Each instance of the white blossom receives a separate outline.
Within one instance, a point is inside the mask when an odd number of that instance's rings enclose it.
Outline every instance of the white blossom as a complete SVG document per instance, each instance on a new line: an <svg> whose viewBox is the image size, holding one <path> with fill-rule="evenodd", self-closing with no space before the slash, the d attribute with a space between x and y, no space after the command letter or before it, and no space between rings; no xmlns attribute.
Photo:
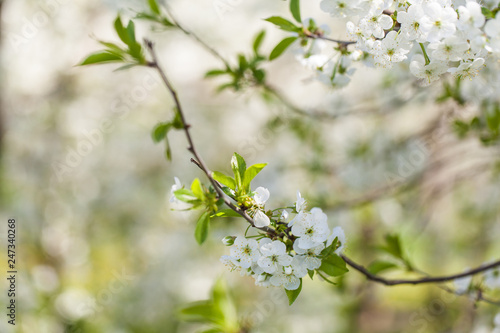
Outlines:
<svg viewBox="0 0 500 333"><path fill-rule="evenodd" d="M286 246L282 241L277 240L270 243L265 244L259 249L262 255L258 261L258 265L262 268L264 272L269 273L273 273L279 270L281 266L286 266L290 265L292 261L292 257L286 253Z"/></svg>
<svg viewBox="0 0 500 333"><path fill-rule="evenodd" d="M317 257L321 254L321 253L325 246L321 244L317 246L306 250L299 247L297 241L294 244L294 249L297 254L297 258L302 261L304 266L309 270L313 270L319 268L321 265L321 259Z"/></svg>
<svg viewBox="0 0 500 333"><path fill-rule="evenodd" d="M447 70L455 76L461 78L470 78L474 77L478 75L479 71L483 66L485 62L483 58L478 58L471 61L463 62L457 67L451 68Z"/></svg>
<svg viewBox="0 0 500 333"><path fill-rule="evenodd" d="M260 255L257 241L238 236L235 241L233 247L231 247L231 256L237 260L240 266L244 268L248 268L255 262L259 259Z"/></svg>
<svg viewBox="0 0 500 333"><path fill-rule="evenodd" d="M295 236L299 237L296 241L301 249L309 249L318 245L327 240L329 234L329 230L327 222L327 217L320 208L313 208L310 212L303 215L301 219L295 222L292 227L292 232Z"/></svg>
<svg viewBox="0 0 500 333"><path fill-rule="evenodd" d="M427 85L439 79L440 75L441 75L447 71L447 64L441 61L435 60L426 65L425 60L423 56L417 53L413 58L410 64L410 70L412 74L418 78L423 79L423 84Z"/></svg>

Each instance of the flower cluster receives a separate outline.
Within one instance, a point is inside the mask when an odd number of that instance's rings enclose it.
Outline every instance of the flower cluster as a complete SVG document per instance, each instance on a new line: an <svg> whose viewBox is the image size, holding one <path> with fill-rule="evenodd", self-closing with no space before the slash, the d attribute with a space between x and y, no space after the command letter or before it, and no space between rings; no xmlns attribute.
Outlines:
<svg viewBox="0 0 500 333"><path fill-rule="evenodd" d="M500 15L496 15L496 10L491 11L486 7L482 8L478 0L349 0L321 0L320 8L334 17L347 19L346 30L355 45L355 51L347 51L347 44L339 43L338 56L324 55L324 41L316 40L314 48L302 42L308 51L300 55L302 64L320 71L319 80L337 86L343 86L348 82L353 70L348 68L352 61L368 60L381 67L390 68L396 63L407 62L412 74L427 84L439 79L444 73L450 73L459 78L463 78L476 76L485 63L485 59L490 55L500 56ZM328 33L328 28L323 26L316 28L314 21L309 19L303 22L305 28L319 38ZM499 1L492 1L491 6L496 7Z"/></svg>
<svg viewBox="0 0 500 333"><path fill-rule="evenodd" d="M285 228L280 234L272 236L261 232L258 236L245 237L241 236L224 238L223 242L227 245L231 245L230 255L221 256L221 261L233 271L239 271L243 275L250 275L254 278L257 285L283 287L288 290L296 290L300 285L300 279L320 268L324 258L329 256L333 253L340 254L345 245L345 235L341 227L336 227L331 232L327 222L327 215L318 208L312 208L310 211L306 210L306 202L298 191L296 204L290 210L278 208L276 218L264 211L264 203L269 199L269 190L260 187L255 190L253 198L256 205L251 209L256 227L273 227L284 226Z"/></svg>

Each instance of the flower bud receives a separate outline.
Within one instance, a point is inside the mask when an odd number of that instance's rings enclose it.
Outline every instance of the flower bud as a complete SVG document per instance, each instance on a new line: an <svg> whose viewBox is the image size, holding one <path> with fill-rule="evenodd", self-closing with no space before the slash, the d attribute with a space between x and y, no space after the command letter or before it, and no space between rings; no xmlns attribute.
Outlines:
<svg viewBox="0 0 500 333"><path fill-rule="evenodd" d="M288 275L292 274L292 268L291 266L287 266L283 269L285 269L285 274Z"/></svg>
<svg viewBox="0 0 500 333"><path fill-rule="evenodd" d="M236 237L232 236L227 236L222 239L222 243L226 246L232 246L234 243Z"/></svg>

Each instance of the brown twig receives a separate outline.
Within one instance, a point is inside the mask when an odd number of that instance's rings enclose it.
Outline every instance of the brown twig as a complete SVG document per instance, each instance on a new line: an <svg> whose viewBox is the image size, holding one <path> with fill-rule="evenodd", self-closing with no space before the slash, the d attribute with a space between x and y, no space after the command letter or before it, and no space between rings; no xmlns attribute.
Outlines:
<svg viewBox="0 0 500 333"><path fill-rule="evenodd" d="M431 283L440 283L452 281L461 278L475 275L486 271L495 268L500 267L500 260L487 265L483 265L465 272L446 276L432 277L431 276L418 279L399 279L393 280L384 278L378 275L372 274L368 269L361 265L355 262L351 259L344 255L340 256L344 259L347 264L362 274L368 279L388 286L400 285L405 284L411 284L413 285Z"/></svg>
<svg viewBox="0 0 500 333"><path fill-rule="evenodd" d="M212 176L212 171L207 166L196 149L190 131L190 126L186 121L185 115L177 93L168 79L164 71L160 65L155 50L153 42L145 39L145 43L152 57L153 61L147 64L150 67L155 68L161 77L173 99L182 122L185 135L188 142L188 151L190 151L196 160L198 165L205 174L211 183L220 198L223 198L225 204L234 211L241 215L246 220L255 228L259 229L269 234L274 234L276 233L274 229L267 227L256 227L252 218L243 210L239 207L235 205L228 199L220 188L215 180Z"/></svg>

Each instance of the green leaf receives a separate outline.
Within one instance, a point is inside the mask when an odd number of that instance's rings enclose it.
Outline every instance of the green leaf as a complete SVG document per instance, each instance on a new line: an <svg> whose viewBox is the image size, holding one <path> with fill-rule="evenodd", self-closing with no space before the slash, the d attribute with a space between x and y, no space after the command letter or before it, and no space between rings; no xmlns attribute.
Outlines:
<svg viewBox="0 0 500 333"><path fill-rule="evenodd" d="M130 43L129 35L127 31L125 29L121 20L121 19L120 15L118 15L114 23L115 30L117 33L120 39L127 45L131 44Z"/></svg>
<svg viewBox="0 0 500 333"><path fill-rule="evenodd" d="M195 195L190 190L186 189L181 189L174 191L174 195L178 200L189 203L193 203L198 202L198 201Z"/></svg>
<svg viewBox="0 0 500 333"><path fill-rule="evenodd" d="M127 28L126 30L128 35L129 41L130 42L126 44L130 46L128 47L132 47L136 45L137 44L135 36L135 25L133 21L131 19L128 23Z"/></svg>
<svg viewBox="0 0 500 333"><path fill-rule="evenodd" d="M373 274L377 274L383 271L384 271L396 268L398 267L397 265L391 262L390 262L378 260L373 262L369 265L368 270Z"/></svg>
<svg viewBox="0 0 500 333"><path fill-rule="evenodd" d="M272 23L277 26L281 29L287 31L293 32L297 32L301 31L301 28L296 26L295 24L281 17L277 16L273 16L264 20Z"/></svg>
<svg viewBox="0 0 500 333"><path fill-rule="evenodd" d="M212 177L217 181L222 184L228 187L233 190L236 190L236 183L234 179L234 178L228 176L220 172L216 171L212 173Z"/></svg>
<svg viewBox="0 0 500 333"><path fill-rule="evenodd" d="M165 137L165 155L168 161L171 161L172 159L172 152L171 147L169 142L168 137Z"/></svg>
<svg viewBox="0 0 500 333"><path fill-rule="evenodd" d="M308 274L311 279L312 280L314 276L315 271L313 270L308 270Z"/></svg>
<svg viewBox="0 0 500 333"><path fill-rule="evenodd" d="M241 331L237 328L239 328L238 317L236 307L229 291L228 287L223 279L218 279L214 286L212 290L212 298L215 309L222 314L223 318L223 323L224 331L229 332L236 332Z"/></svg>
<svg viewBox="0 0 500 333"><path fill-rule="evenodd" d="M239 154L235 153L234 154L231 160L231 166L234 174L237 187L240 192L244 190L243 185L243 181L246 170L246 163L244 159ZM244 192L240 193L244 195Z"/></svg>
<svg viewBox="0 0 500 333"><path fill-rule="evenodd" d="M484 15L486 19L493 19L495 18L495 14L492 11L485 7L481 7L482 14Z"/></svg>
<svg viewBox="0 0 500 333"><path fill-rule="evenodd" d="M290 0L290 10L294 18L297 22L301 24L302 22L300 11L300 0Z"/></svg>
<svg viewBox="0 0 500 333"><path fill-rule="evenodd" d="M253 49L256 55L257 54L258 54L259 49L266 34L266 31L264 30L260 32L255 39L253 45Z"/></svg>
<svg viewBox="0 0 500 333"><path fill-rule="evenodd" d="M158 123L154 128L152 132L152 138L155 143L158 143L162 141L166 138L166 136L172 125L171 123Z"/></svg>
<svg viewBox="0 0 500 333"><path fill-rule="evenodd" d="M126 44L129 46L130 55L140 63L144 63L145 61L144 56L142 52L142 48L140 44L136 42L135 31L135 25L133 21L129 21L126 31L128 35L129 41L130 42Z"/></svg>
<svg viewBox="0 0 500 333"><path fill-rule="evenodd" d="M228 196L234 199L235 199L234 195L235 195L234 191L229 188L230 187L224 186L223 185L222 190L227 196Z"/></svg>
<svg viewBox="0 0 500 333"><path fill-rule="evenodd" d="M454 130L460 138L464 138L467 134L469 130L469 125L466 123L460 120L455 120L453 123L453 128Z"/></svg>
<svg viewBox="0 0 500 333"><path fill-rule="evenodd" d="M302 279L301 277L299 287L295 290L289 290L285 289L285 291L289 301L289 305L292 305L295 301L299 295L302 289Z"/></svg>
<svg viewBox="0 0 500 333"><path fill-rule="evenodd" d="M176 129L180 129L178 130L184 129L184 125L181 116L181 114L177 108L176 106L174 109L175 114L173 119L171 123L172 123L172 126Z"/></svg>
<svg viewBox="0 0 500 333"><path fill-rule="evenodd" d="M112 71L114 72L128 69L139 65L137 64L129 64L121 66L120 67Z"/></svg>
<svg viewBox="0 0 500 333"><path fill-rule="evenodd" d="M200 180L197 178L195 178L192 183L191 186L191 190L196 197L201 200L204 200L205 196Z"/></svg>
<svg viewBox="0 0 500 333"><path fill-rule="evenodd" d="M108 52L113 53L118 55L122 55L126 52L122 48L117 45L113 43L102 41L97 41L101 44L109 49Z"/></svg>
<svg viewBox="0 0 500 333"><path fill-rule="evenodd" d="M123 58L113 53L112 53L105 51L101 51L103 52L98 52L90 55L79 64L79 66L83 66L88 65L103 63L119 62L123 62Z"/></svg>
<svg viewBox="0 0 500 333"><path fill-rule="evenodd" d="M218 217L241 217L241 215L231 209L226 209L218 211L216 214L215 214L211 216L211 218Z"/></svg>
<svg viewBox="0 0 500 333"><path fill-rule="evenodd" d="M319 269L328 275L333 277L340 276L348 272L349 270L347 269L345 261L342 258L335 254L331 254L331 255L327 257L322 260L322 263Z"/></svg>
<svg viewBox="0 0 500 333"><path fill-rule="evenodd" d="M493 132L498 130L500 125L500 110L496 107L490 107L486 112L486 120L488 128Z"/></svg>
<svg viewBox="0 0 500 333"><path fill-rule="evenodd" d="M219 322L223 320L222 314L214 308L212 302L208 300L194 302L180 309L179 315L183 321L192 322L215 323Z"/></svg>
<svg viewBox="0 0 500 333"><path fill-rule="evenodd" d="M385 236L386 246L380 248L384 251L399 259L405 260L404 259L399 236L396 234L390 235L392 234L389 234Z"/></svg>
<svg viewBox="0 0 500 333"><path fill-rule="evenodd" d="M148 3L150 8L152 12L158 15L160 15L160 9L156 0L148 0Z"/></svg>
<svg viewBox="0 0 500 333"><path fill-rule="evenodd" d="M200 245L204 243L208 235L209 229L210 215L208 212L204 212L200 217L197 222L196 228L195 231L195 238L198 243Z"/></svg>
<svg viewBox="0 0 500 333"><path fill-rule="evenodd" d="M247 193L250 191L250 186L251 182L255 177L267 164L268 163L264 163L260 164L256 164L251 166L245 171L243 181L243 187Z"/></svg>
<svg viewBox="0 0 500 333"><path fill-rule="evenodd" d="M284 39L283 39L272 51L269 58L271 61L277 58L294 42L299 38L297 37L288 37Z"/></svg>
<svg viewBox="0 0 500 333"><path fill-rule="evenodd" d="M207 78L217 76L223 75L227 74L227 71L221 70L210 70L205 74L205 78Z"/></svg>

